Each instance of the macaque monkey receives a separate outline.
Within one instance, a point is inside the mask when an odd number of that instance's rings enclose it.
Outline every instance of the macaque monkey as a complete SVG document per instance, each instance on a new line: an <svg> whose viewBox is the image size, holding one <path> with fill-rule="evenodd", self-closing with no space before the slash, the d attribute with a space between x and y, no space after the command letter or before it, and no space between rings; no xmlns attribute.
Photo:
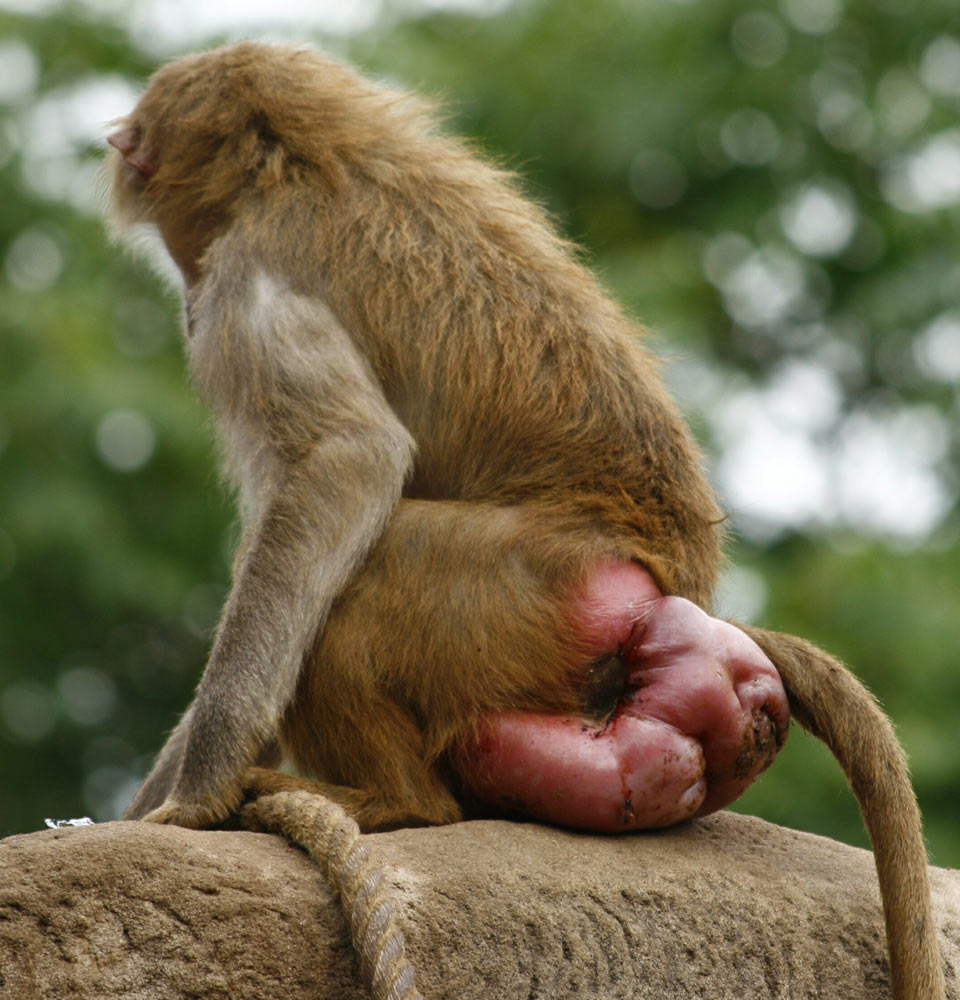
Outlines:
<svg viewBox="0 0 960 1000"><path fill-rule="evenodd" d="M232 587L197 694L127 811L128 817L200 828L224 820L249 793L309 787L338 800L367 829L457 821L466 809L509 810L573 826L610 831L662 826L709 812L734 799L773 758L788 733L789 712L830 746L852 784L873 842L886 915L894 994L901 1000L944 996L917 808L897 737L870 694L836 660L800 639L709 618L723 524L696 447L635 329L509 177L439 130L422 104L363 79L348 67L308 50L246 43L176 61L157 72L137 106L111 136L112 218L117 230L138 222L154 226L184 278L189 369L217 418L226 472L236 489L243 527ZM316 781L271 770L283 755Z"/></svg>

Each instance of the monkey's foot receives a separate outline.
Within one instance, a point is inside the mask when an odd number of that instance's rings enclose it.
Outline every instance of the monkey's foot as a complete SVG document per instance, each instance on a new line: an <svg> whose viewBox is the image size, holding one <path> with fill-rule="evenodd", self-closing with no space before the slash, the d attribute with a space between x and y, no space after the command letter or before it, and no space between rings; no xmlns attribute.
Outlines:
<svg viewBox="0 0 960 1000"><path fill-rule="evenodd" d="M238 794L236 806L230 807L223 803L204 805L183 804L170 799L144 815L141 819L146 822L181 826L192 829L204 829L216 826L225 820L234 812L241 799Z"/></svg>
<svg viewBox="0 0 960 1000"><path fill-rule="evenodd" d="M790 718L787 698L777 672L758 646L734 625L712 618L685 599L662 596L649 574L635 564L617 563L598 566L583 593L574 600L574 613L593 657L583 673L587 718L512 712L488 718L474 740L457 755L457 768L467 790L480 801L563 825L608 832L664 826L717 810L735 800L772 761L786 737Z"/></svg>

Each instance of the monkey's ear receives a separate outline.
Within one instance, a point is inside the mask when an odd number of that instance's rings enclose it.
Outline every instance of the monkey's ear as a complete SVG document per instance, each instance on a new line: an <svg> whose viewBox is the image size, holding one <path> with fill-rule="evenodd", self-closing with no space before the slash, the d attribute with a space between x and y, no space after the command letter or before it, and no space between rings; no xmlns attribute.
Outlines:
<svg viewBox="0 0 960 1000"><path fill-rule="evenodd" d="M149 179L155 171L155 164L147 154L138 148L140 143L140 131L135 125L127 125L110 134L106 141L120 152L126 162L137 170L145 179Z"/></svg>

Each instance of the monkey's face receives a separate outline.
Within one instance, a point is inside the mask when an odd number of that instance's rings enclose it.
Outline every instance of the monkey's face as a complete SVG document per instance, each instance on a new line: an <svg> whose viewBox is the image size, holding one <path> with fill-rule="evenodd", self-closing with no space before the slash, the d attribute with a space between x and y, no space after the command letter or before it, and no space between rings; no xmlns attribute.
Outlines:
<svg viewBox="0 0 960 1000"><path fill-rule="evenodd" d="M117 128L106 138L111 150L108 155L107 168L111 189L111 217L121 224L140 222L158 223L168 214L164 208L164 193L174 186L189 187L185 180L199 181L204 175L204 154L210 152L205 142L213 141L215 128L198 129L192 111L198 104L198 91L207 91L209 82L204 77L203 57L194 57L158 71L131 113L115 123Z"/></svg>
<svg viewBox="0 0 960 1000"><path fill-rule="evenodd" d="M211 243L225 230L247 200L261 201L265 195L307 185L319 196L338 191L358 163L370 161L381 133L375 125L376 91L343 66L307 50L242 44L185 58L158 70L132 112L109 137L110 222L115 235L121 237L139 222L154 226L187 282L199 275L199 262ZM382 108L379 118L390 120Z"/></svg>
<svg viewBox="0 0 960 1000"><path fill-rule="evenodd" d="M144 220L143 203L149 209L147 221L178 219L195 221L228 216L244 194L287 189L291 183L310 183L329 190L342 181L347 164L355 164L380 142L374 110L377 91L346 67L315 52L301 48L243 44L183 58L158 70L134 109L107 140L114 149L112 172L115 204L124 215L136 204L135 219Z"/></svg>
<svg viewBox="0 0 960 1000"><path fill-rule="evenodd" d="M170 256L188 281L196 277L199 257L229 219L231 206L243 182L243 168L231 145L231 138L241 134L233 106L223 81L211 76L209 56L197 56L159 70L132 111L106 139L111 148L105 165L110 189L109 219L114 236L141 244L142 223L157 230Z"/></svg>

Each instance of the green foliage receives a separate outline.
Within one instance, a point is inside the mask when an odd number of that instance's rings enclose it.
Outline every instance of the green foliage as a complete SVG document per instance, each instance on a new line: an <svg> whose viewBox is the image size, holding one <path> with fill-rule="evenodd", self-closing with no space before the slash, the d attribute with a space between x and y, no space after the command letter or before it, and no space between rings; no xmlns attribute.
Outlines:
<svg viewBox="0 0 960 1000"><path fill-rule="evenodd" d="M960 571L956 556L958 334L952 326L960 278L955 245L960 192L936 165L956 163L960 20L952 3L899 0L804 2L526 0L494 16L392 17L349 43L352 56L372 71L446 100L452 126L522 173L529 192L546 203L628 309L652 326L654 348L681 361L668 369L734 505L739 573L726 596L736 607L746 581L763 622L807 636L843 656L862 675L895 719L911 758L935 862L960 864L960 836L953 822L960 774L951 746L960 700L955 658L960 644ZM36 110L94 79L141 81L154 67L119 24L96 19L83 5L40 16L0 14L0 44L17 40L34 53L35 85L0 105L0 258L5 265L0 314L0 784L0 834L35 829L46 815L111 817L191 694L228 577L232 514L214 474L208 418L183 381L176 298L105 239L84 193L95 148L88 138L49 156L37 140L71 132L69 120ZM892 446L915 476L852 502L856 486L827 482L822 512L775 516L735 491L754 486L728 474L739 439L728 414L745 400L775 407L775 386L799 365L831 385L836 397L819 417L800 395L801 424L791 430L840 476L859 451L842 450L853 426L899 427L898 415L913 421ZM796 730L781 758L738 806L784 823L864 844L855 806L835 765L816 743ZM910 501L910 484L927 485L939 498L909 531L874 511ZM76 170L77 183L57 185L57 156Z"/></svg>

